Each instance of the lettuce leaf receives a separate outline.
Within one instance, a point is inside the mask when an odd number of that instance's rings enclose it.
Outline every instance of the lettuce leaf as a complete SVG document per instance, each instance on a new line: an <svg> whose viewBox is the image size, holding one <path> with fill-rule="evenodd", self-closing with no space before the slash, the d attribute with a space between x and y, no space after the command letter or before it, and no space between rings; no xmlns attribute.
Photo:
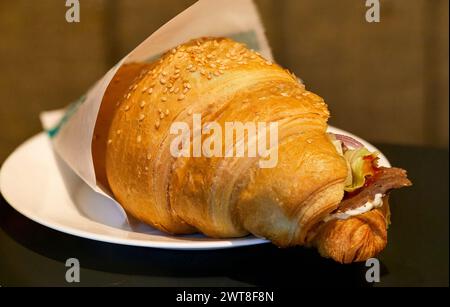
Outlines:
<svg viewBox="0 0 450 307"><path fill-rule="evenodd" d="M353 150L348 150L344 153L344 157L348 164L349 170L349 174L346 181L345 186L345 192L353 192L361 188L365 185L366 177L375 175L376 167L376 162L378 159L378 153L373 153L369 152L366 148L361 148Z"/></svg>

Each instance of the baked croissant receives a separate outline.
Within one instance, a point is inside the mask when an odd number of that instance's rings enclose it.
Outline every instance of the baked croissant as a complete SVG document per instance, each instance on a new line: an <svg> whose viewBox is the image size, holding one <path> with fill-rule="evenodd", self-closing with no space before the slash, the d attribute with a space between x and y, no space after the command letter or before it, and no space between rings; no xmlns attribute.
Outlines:
<svg viewBox="0 0 450 307"><path fill-rule="evenodd" d="M189 234L199 232L214 238L236 238L250 234L269 239L279 247L302 245L316 246L322 255L343 263L365 260L377 254L385 247L388 212L387 200L384 206L359 216L343 220L326 220L327 216L339 210L344 197L345 182L348 176L348 165L326 133L329 112L322 98L306 90L295 76L241 44L225 38L205 38L191 41L172 50L152 64L139 63L123 65L108 87L101 106L92 145L95 168L99 183L110 189L118 201L130 215L162 231L172 234ZM278 122L278 137L277 147L278 163L274 168L261 168L258 157L176 157L171 154L171 145L176 136L170 133L172 122L184 122L192 128L193 114L200 114L204 122L214 122L224 129L227 122ZM410 184L404 175L404 181L383 191L383 195L393 188ZM223 145L222 152L230 150Z"/></svg>

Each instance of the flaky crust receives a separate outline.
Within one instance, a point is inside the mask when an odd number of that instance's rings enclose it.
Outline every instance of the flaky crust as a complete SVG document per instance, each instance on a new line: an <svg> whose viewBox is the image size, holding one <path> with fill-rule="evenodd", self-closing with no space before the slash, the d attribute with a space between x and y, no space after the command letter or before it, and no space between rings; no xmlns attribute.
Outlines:
<svg viewBox="0 0 450 307"><path fill-rule="evenodd" d="M308 245L317 247L321 255L327 258L331 258L337 262L346 264L354 262L362 262L380 253L387 246L387 229L390 222L390 212L388 199L387 195L383 201L383 207L368 212L345 220L333 220L326 223L321 223L315 231L315 234L310 234Z"/></svg>
<svg viewBox="0 0 450 307"><path fill-rule="evenodd" d="M317 227L326 216L337 209L344 195L344 184L347 174L347 165L326 135L329 112L322 98L306 90L291 73L264 59L260 55L229 39L199 39L178 47L167 53L157 62L150 64L134 64L135 77L131 83L130 78L120 79L121 71L131 71L127 64L121 69L109 88L102 107L99 118L107 116L113 120L103 120L93 141L94 162L97 161L96 172L105 174L104 185L109 187L126 211L144 222L170 234L185 234L200 232L215 238L241 237L250 234L269 239L280 247L311 244L308 239L315 230L315 244L323 255L345 263L347 259L357 260L374 255L379 249L366 242L364 236L357 242L366 252L359 252L360 257L346 257L336 252L335 245L355 234L341 224L355 228L353 219L328 224L317 232ZM201 114L204 123L214 121L224 127L226 122L279 122L279 161L277 167L270 169L259 168L257 158L175 158L170 153L170 144L175 136L168 133L172 122L184 122L192 126L192 114ZM127 81L127 91L120 84ZM376 211L367 216L377 215Z"/></svg>

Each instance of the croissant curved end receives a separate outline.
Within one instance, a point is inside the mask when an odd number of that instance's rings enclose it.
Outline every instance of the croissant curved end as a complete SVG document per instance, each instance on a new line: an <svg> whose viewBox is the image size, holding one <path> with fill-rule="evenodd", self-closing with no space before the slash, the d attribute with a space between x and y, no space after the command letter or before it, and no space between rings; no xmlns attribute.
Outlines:
<svg viewBox="0 0 450 307"><path fill-rule="evenodd" d="M330 258L340 263L345 264L356 262L363 262L378 255L387 246L387 230L389 222L389 208L388 199L385 197L383 207L346 220L332 220L320 226L308 245L315 246L323 257Z"/></svg>

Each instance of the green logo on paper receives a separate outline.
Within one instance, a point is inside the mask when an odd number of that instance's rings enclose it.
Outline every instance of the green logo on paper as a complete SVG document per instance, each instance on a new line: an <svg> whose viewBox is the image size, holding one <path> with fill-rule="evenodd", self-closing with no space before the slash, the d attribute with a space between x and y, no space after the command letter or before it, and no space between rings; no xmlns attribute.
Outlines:
<svg viewBox="0 0 450 307"><path fill-rule="evenodd" d="M67 107L67 109L64 115L61 119L56 126L48 130L47 132L50 137L50 138L54 138L59 132L64 125L75 113L78 109L85 101L87 96L85 94L76 101Z"/></svg>
<svg viewBox="0 0 450 307"><path fill-rule="evenodd" d="M260 51L261 47L259 44L257 35L255 31L249 31L247 32L243 32L232 35L230 35L230 38L236 41L244 44L250 49L252 49L256 51Z"/></svg>

